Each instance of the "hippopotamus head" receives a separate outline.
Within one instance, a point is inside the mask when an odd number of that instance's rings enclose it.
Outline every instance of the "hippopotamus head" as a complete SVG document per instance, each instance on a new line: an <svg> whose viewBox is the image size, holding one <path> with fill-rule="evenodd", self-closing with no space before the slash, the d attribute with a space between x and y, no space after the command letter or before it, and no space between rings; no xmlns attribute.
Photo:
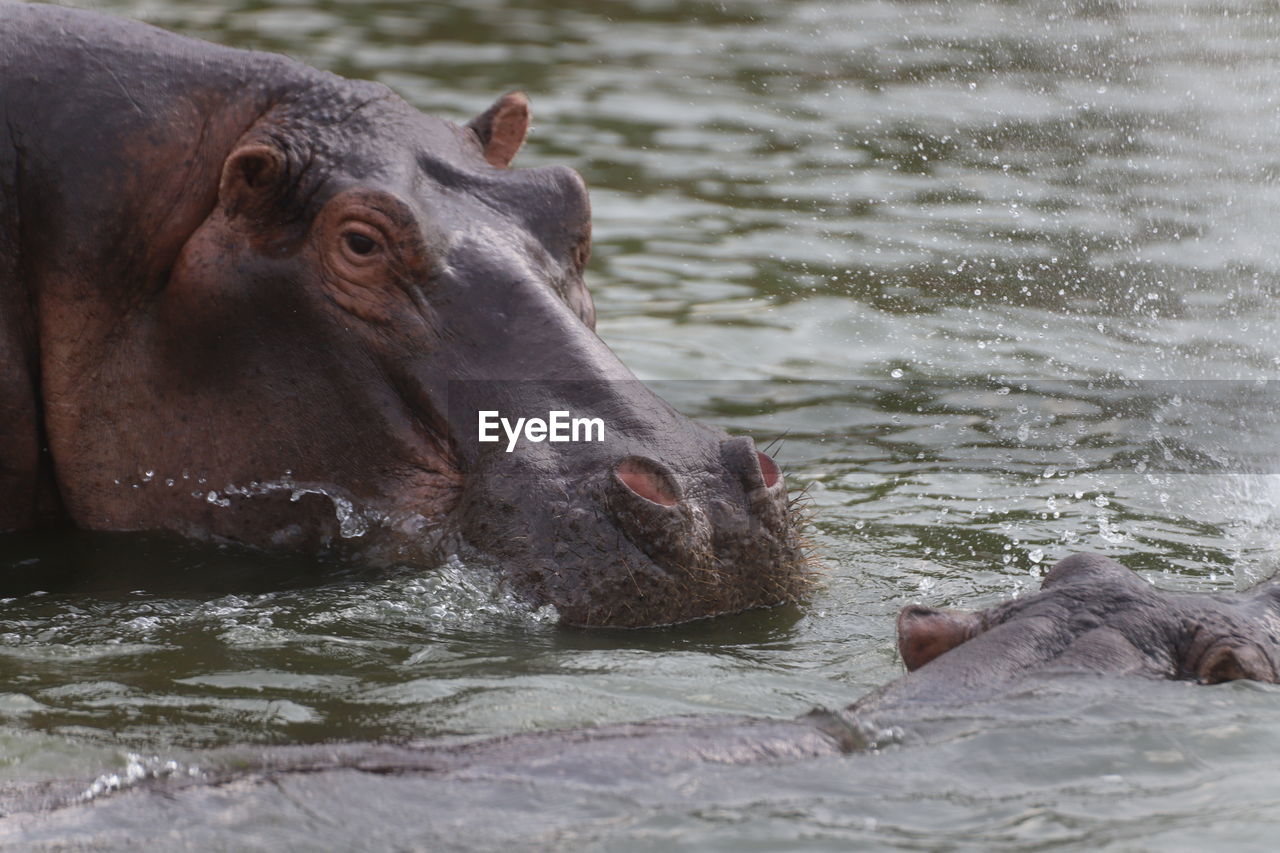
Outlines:
<svg viewBox="0 0 1280 853"><path fill-rule="evenodd" d="M1280 585L1270 581L1242 593L1197 594L1160 591L1114 561L1095 555L1076 555L1058 562L1045 577L1040 591L976 612L945 611L919 606L904 607L897 621L899 651L909 674L863 702L949 701L996 696L1030 675L1052 672L1075 672L1132 675L1164 679L1187 679L1212 684L1241 678L1274 683L1280 670Z"/></svg>
<svg viewBox="0 0 1280 853"><path fill-rule="evenodd" d="M111 292L97 284L92 300L51 306L47 346L60 355L45 371L55 402L46 419L62 501L75 521L99 529L171 528L193 535L288 549L367 543L398 560L462 548L492 555L515 591L534 605L553 604L570 624L633 626L673 622L789 601L801 590L807 573L779 468L750 441L683 417L636 380L594 332L594 306L583 279L591 244L590 206L584 180L568 167L508 168L530 125L525 96L510 93L466 126L425 116L379 85L348 81L278 60L240 90L203 98L193 119L188 96L130 138L128 182L101 189L123 199L149 192L138 228L154 229L154 240L128 239L117 248L138 269L159 269ZM553 442L532 430L512 443L497 422L557 418L576 441ZM498 441L482 441L479 420L488 411Z"/></svg>

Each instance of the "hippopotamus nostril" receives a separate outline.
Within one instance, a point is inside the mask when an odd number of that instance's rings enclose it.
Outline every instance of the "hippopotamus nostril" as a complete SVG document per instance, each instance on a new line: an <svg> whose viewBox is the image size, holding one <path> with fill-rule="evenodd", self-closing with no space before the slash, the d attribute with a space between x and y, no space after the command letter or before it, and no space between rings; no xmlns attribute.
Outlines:
<svg viewBox="0 0 1280 853"><path fill-rule="evenodd" d="M780 480L780 471L777 465L771 457L760 451L756 451L757 460L765 487L771 488Z"/></svg>
<svg viewBox="0 0 1280 853"><path fill-rule="evenodd" d="M739 478L748 494L762 490L772 491L782 480L780 469L771 457L757 449L753 440L744 436L725 440L721 446L721 456L726 469Z"/></svg>
<svg viewBox="0 0 1280 853"><path fill-rule="evenodd" d="M666 465L642 456L627 456L615 464L604 493L605 506L626 538L653 561L651 568L668 575L687 577L689 571L704 565L712 552L712 530L705 510L686 497L674 474Z"/></svg>
<svg viewBox="0 0 1280 853"><path fill-rule="evenodd" d="M615 475L633 494L653 503L667 507L674 506L681 498L681 491L673 475L665 467L654 461L643 457L633 456L622 459L615 468Z"/></svg>

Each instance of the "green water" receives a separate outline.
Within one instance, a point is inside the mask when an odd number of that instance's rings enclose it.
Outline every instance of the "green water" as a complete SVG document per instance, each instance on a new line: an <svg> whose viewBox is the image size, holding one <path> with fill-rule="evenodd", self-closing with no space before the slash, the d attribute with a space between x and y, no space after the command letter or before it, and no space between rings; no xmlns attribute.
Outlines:
<svg viewBox="0 0 1280 853"><path fill-rule="evenodd" d="M1113 555L1166 589L1235 589L1272 573L1280 531L1274 388L1252 382L1280 378L1275 227L1280 206L1280 14L1267 2L622 2L112 2L87 4L227 44L280 51L344 75L381 79L423 110L462 121L513 87L530 93L536 124L519 164L571 164L592 186L596 244L589 274L605 341L684 412L770 442L793 490L807 489L824 580L803 605L665 630L593 634L557 628L549 614L528 614L465 567L380 571L191 551L140 538L4 539L0 556L24 591L0 608L0 782L120 772L130 760L197 764L205 747L508 733L714 711L788 716L843 703L898 675L892 618L904 603L980 607L1036 586L1044 566L1078 549ZM350 847L648 849L1271 849L1280 808L1280 694L1272 687L1086 683L1035 715L979 708L960 733L797 767L712 768L652 782L428 781L296 811L273 804L204 846L325 849ZM1135 380L1119 404L1105 381Z"/></svg>

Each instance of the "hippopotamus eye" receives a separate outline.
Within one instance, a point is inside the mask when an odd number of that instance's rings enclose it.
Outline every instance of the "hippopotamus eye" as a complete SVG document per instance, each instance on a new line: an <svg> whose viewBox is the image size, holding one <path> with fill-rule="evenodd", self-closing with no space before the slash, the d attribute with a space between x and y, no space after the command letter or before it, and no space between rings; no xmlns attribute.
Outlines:
<svg viewBox="0 0 1280 853"><path fill-rule="evenodd" d="M366 257L375 253L378 248L377 242L366 234L353 231L349 231L344 233L342 238L347 248L357 256Z"/></svg>

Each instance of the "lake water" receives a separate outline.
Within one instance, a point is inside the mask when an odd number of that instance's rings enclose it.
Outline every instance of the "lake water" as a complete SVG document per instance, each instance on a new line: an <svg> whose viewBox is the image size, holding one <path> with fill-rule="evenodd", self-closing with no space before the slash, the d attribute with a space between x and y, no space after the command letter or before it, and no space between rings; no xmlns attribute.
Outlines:
<svg viewBox="0 0 1280 853"><path fill-rule="evenodd" d="M227 44L280 51L344 75L382 80L424 111L464 121L509 88L529 92L536 122L519 164L568 163L592 186L596 244L589 274L603 337L632 368L686 413L770 443L793 491L806 490L823 580L802 605L641 633L557 629L550 614L525 612L464 566L382 571L178 549L145 537L13 537L0 541L0 561L25 589L0 610L0 783L199 764L208 747L501 734L713 712L788 716L845 703L900 674L892 618L907 603L977 608L1033 588L1053 560L1082 549L1113 556L1165 589L1231 590L1271 575L1280 539L1280 465L1274 457L1280 352L1275 303L1280 291L1280 14L1272 3L1073 0L818 2L623 0L567 5L532 0L247 2L108 1L86 4ZM1201 686L1083 680L1031 715L997 705L972 711L964 726L847 758L785 767L710 768L653 784L491 780L379 793L318 810L265 808L205 847L282 849L373 847L644 850L911 849L1273 849L1280 804L1280 689L1251 683Z"/></svg>

